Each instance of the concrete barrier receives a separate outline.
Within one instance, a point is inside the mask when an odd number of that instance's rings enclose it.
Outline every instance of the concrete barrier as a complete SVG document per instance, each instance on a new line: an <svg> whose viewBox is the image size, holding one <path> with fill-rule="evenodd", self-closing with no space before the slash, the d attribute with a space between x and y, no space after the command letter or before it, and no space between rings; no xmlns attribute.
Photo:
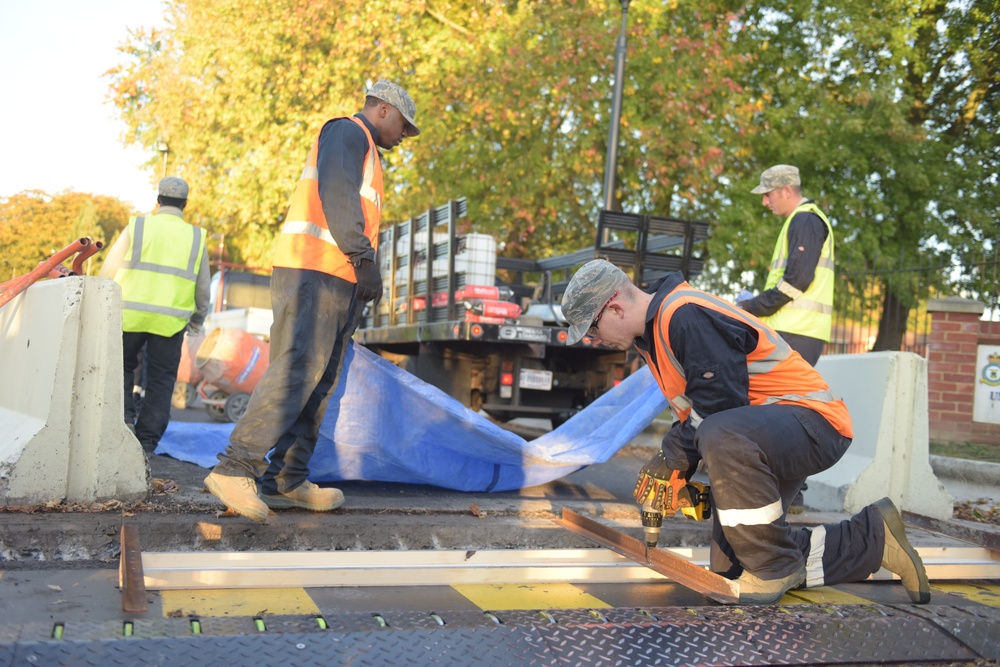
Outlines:
<svg viewBox="0 0 1000 667"><path fill-rule="evenodd" d="M853 513L881 497L888 496L902 509L940 519L951 519L954 501L932 471L929 456L928 385L926 360L913 353L877 352L863 354L823 356L816 366L835 392L848 406L854 426L854 441L842 460L827 471L810 477L804 498L807 508Z"/></svg>
<svg viewBox="0 0 1000 667"><path fill-rule="evenodd" d="M93 277L69 277L39 282L0 309L0 434L0 504L19 505L58 501L86 503L112 499L127 501L146 497L149 487L146 461L140 445L124 423L120 288L111 280Z"/></svg>

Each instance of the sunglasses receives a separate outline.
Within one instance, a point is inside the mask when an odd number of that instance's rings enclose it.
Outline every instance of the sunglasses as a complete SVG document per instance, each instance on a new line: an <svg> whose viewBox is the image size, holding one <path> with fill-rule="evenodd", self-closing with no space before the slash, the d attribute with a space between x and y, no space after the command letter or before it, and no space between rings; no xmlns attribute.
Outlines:
<svg viewBox="0 0 1000 667"><path fill-rule="evenodd" d="M617 289L600 310L593 321L587 332L591 336L598 334L599 322L608 305L619 295Z"/></svg>

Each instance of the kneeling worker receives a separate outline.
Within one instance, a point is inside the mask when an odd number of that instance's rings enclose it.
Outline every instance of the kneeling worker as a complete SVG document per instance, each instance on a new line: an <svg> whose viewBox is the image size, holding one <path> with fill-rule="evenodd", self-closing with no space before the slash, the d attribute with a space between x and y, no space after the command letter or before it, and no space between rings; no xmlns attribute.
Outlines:
<svg viewBox="0 0 1000 667"><path fill-rule="evenodd" d="M593 260L581 268L570 281L563 299L563 312L570 324L568 344L574 344L585 336L622 351L634 346L646 361L678 419L664 438L660 449L641 470L634 494L640 505L655 497L654 508L669 514L678 509L672 505L701 458L707 463L713 508L710 570L738 582L740 603L771 604L792 588L822 586L863 580L883 566L898 575L913 603L928 603L931 593L923 564L908 541L899 512L887 497L873 503L848 520L824 526L794 528L786 523L787 508L805 479L834 465L846 451L854 434L846 405L832 394L822 377L772 329L747 312L715 296L692 288L677 271L653 285L649 294L634 286L624 272L606 260Z"/></svg>

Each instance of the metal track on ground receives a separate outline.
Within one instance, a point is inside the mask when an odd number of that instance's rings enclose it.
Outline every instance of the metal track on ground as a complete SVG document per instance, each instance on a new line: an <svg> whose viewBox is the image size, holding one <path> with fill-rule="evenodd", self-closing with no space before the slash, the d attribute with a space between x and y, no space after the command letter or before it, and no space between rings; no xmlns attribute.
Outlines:
<svg viewBox="0 0 1000 667"><path fill-rule="evenodd" d="M440 550L290 552L142 552L142 568L146 590L238 588L447 585L483 583L609 583L662 581L667 577L606 549ZM1000 563L989 550L977 547L935 547L917 549L932 580L1000 579ZM666 551L704 569L708 564L708 548L674 548ZM895 578L891 573L881 570L871 577L877 580Z"/></svg>

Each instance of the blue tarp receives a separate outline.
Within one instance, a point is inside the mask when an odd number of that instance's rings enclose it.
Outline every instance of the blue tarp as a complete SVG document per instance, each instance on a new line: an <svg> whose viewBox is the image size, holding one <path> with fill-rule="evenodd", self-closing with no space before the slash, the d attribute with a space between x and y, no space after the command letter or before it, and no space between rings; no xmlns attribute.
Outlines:
<svg viewBox="0 0 1000 667"><path fill-rule="evenodd" d="M646 366L556 429L530 442L500 427L443 392L390 363L356 343L348 353L336 394L331 398L310 468L313 482L364 480L426 484L463 491L491 492L513 490L550 482L588 465L608 460L665 409L667 403ZM234 424L215 424L172 421L155 452L210 468L217 462L216 455L225 449Z"/></svg>

